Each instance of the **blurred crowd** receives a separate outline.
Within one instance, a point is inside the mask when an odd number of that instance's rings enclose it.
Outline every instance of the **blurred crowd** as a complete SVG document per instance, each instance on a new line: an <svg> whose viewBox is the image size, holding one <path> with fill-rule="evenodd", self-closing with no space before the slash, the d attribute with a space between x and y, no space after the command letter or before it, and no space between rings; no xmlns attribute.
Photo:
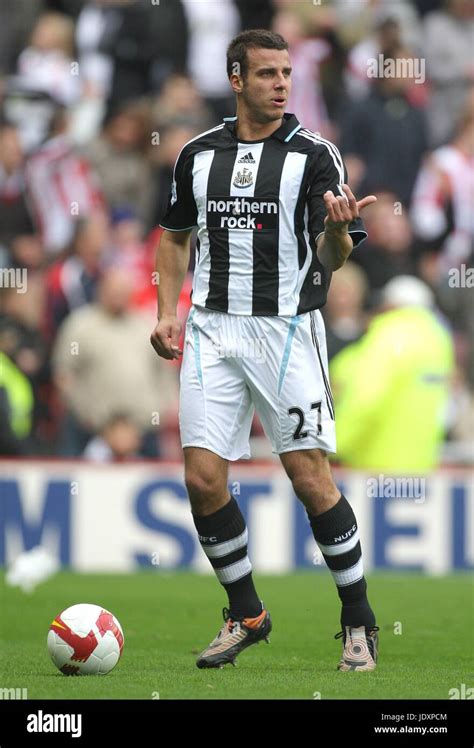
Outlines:
<svg viewBox="0 0 474 748"><path fill-rule="evenodd" d="M338 144L345 158L349 184L358 197L373 192L379 199L363 213L369 238L333 277L325 316L330 360L363 337L384 304L384 288L399 276L413 276L430 288L430 305L451 339L454 353L443 431L448 453L464 460L474 413L473 279L474 191L474 3L470 0L219 0L1 0L0 19L0 454L82 456L99 461L146 457L179 458L178 409L179 362L159 360L148 341L156 316L155 257L176 158L185 141L236 112L225 70L225 51L230 40L243 28L272 28L289 41L294 87L288 107L304 125ZM184 322L190 305L193 256L178 311ZM254 433L257 438L262 428L255 420Z"/></svg>

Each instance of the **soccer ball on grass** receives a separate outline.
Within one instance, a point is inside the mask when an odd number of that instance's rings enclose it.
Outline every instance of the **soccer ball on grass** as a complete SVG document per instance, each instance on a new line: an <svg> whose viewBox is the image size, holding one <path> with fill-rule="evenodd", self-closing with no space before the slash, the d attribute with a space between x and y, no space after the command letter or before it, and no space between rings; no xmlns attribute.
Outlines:
<svg viewBox="0 0 474 748"><path fill-rule="evenodd" d="M110 612L99 606L91 604L77 604L68 608L54 618L49 630L47 640L48 651L53 662L64 675L102 675L110 672L115 666L121 657L124 640L123 631L119 622Z"/></svg>

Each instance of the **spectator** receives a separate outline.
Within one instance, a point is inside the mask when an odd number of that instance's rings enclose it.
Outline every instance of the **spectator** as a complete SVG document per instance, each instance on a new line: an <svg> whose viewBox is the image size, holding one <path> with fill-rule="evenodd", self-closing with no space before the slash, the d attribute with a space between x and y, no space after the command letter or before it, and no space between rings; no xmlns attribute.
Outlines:
<svg viewBox="0 0 474 748"><path fill-rule="evenodd" d="M0 79L14 72L19 53L24 47L38 17L42 10L43 0L3 0L0 4Z"/></svg>
<svg viewBox="0 0 474 748"><path fill-rule="evenodd" d="M197 134L215 125L212 112L205 102L192 79L188 76L183 74L176 74L169 77L165 82L159 95L153 105L153 118L156 130L161 134L170 127L185 127L193 128Z"/></svg>
<svg viewBox="0 0 474 748"><path fill-rule="evenodd" d="M81 94L81 83L78 69L75 73L72 67L74 52L74 26L73 21L63 14L49 12L41 15L35 26L31 37L29 46L23 50L18 59L18 73L29 81L31 87L37 87L48 92L53 99L60 101L64 106L69 106L77 102Z"/></svg>
<svg viewBox="0 0 474 748"><path fill-rule="evenodd" d="M363 269L369 282L370 292L373 300L374 291L381 289L387 282L398 275L415 274L415 265L412 254L413 237L408 214L395 194L387 192L375 192L378 201L368 208L364 216L368 239L352 255L352 260Z"/></svg>
<svg viewBox="0 0 474 748"><path fill-rule="evenodd" d="M112 49L108 49L107 39L112 35L116 20L116 10L108 0L86 0L80 12L75 29L75 41L77 48L80 67L85 89L89 95L96 95L102 102L109 96L112 84L113 70L113 62Z"/></svg>
<svg viewBox="0 0 474 748"><path fill-rule="evenodd" d="M48 339L53 340L60 325L71 312L96 299L97 289L108 241L108 222L103 214L99 213L78 223L72 247L72 254L65 259L58 261L51 266L46 277L47 303L44 327Z"/></svg>
<svg viewBox="0 0 474 748"><path fill-rule="evenodd" d="M24 166L24 155L18 131L12 125L4 124L0 129L0 253L3 246L4 261L0 261L0 266L8 264L7 247L16 235L28 232L33 228L30 214L25 197L25 190L23 170Z"/></svg>
<svg viewBox="0 0 474 748"><path fill-rule="evenodd" d="M235 4L239 11L241 18L241 29L259 28L270 29L274 15L276 3L272 0L252 0L252 3L247 0L235 0Z"/></svg>
<svg viewBox="0 0 474 748"><path fill-rule="evenodd" d="M366 274L353 262L349 261L332 276L331 283L328 294L327 303L323 310L323 314L325 322L328 359L330 360L347 345L356 342L366 329L366 316L364 309L368 288Z"/></svg>
<svg viewBox="0 0 474 748"><path fill-rule="evenodd" d="M453 137L454 126L461 115L468 91L474 82L474 65L472 53L474 41L474 3L470 0L447 0L446 7L427 15L424 20L424 49L426 57L427 72L431 87L431 92L428 115L430 142L430 146L440 146Z"/></svg>
<svg viewBox="0 0 474 748"><path fill-rule="evenodd" d="M122 270L112 269L105 274L100 286L98 301L71 313L60 329L53 353L54 377L66 407L60 450L63 455L80 455L92 436L102 430L111 417L119 412L135 421L140 429L151 438L156 438L156 422L166 420L166 411L176 413L177 381L174 370L156 356L149 343L148 320L128 308L132 290L129 277Z"/></svg>
<svg viewBox="0 0 474 748"><path fill-rule="evenodd" d="M87 459L97 462L121 462L131 458L138 457L142 439L142 435L135 422L126 415L116 414L109 419L99 434L91 439L84 451L83 456Z"/></svg>
<svg viewBox="0 0 474 748"><path fill-rule="evenodd" d="M426 248L430 247L439 251L439 264L442 275L446 275L450 268L455 268L466 262L474 249L474 86L465 102L465 108L458 125L456 134L451 142L429 154L421 168L415 184L411 214L413 226L418 239L424 243Z"/></svg>
<svg viewBox="0 0 474 748"><path fill-rule="evenodd" d="M20 234L10 243L10 267L7 272L15 279L11 287L3 289L2 301L2 311L9 314L22 324L33 330L35 335L41 337L40 331L44 317L46 298L46 293L44 281L44 271L42 267L44 260L44 251L38 236L34 234Z"/></svg>
<svg viewBox="0 0 474 748"><path fill-rule="evenodd" d="M368 60L377 59L379 54L390 57L393 49L402 45L401 24L395 13L375 16L373 33L364 38L350 50L348 54L346 75L345 76L348 94L353 100L359 100L368 96L374 79L368 76Z"/></svg>
<svg viewBox="0 0 474 748"><path fill-rule="evenodd" d="M187 28L187 21L181 0L174 0L170 2L152 3L148 0L122 0L112 6L110 15L106 19L107 26L101 41L100 51L112 58L113 70L109 102L114 106L124 101L158 91L166 78L174 72L184 72L186 67L188 37Z"/></svg>
<svg viewBox="0 0 474 748"><path fill-rule="evenodd" d="M199 91L213 110L216 123L226 116L232 116L236 107L229 87L229 83L222 60L225 60L227 47L231 40L240 31L240 17L237 9L232 0L219 0L219 12L216 13L216 6L211 3L194 2L196 0L183 0L189 31L189 52L187 64L189 74L193 79Z"/></svg>
<svg viewBox="0 0 474 748"><path fill-rule="evenodd" d="M25 452L27 439L31 431L33 420L34 397L31 385L28 379L5 353L0 352L0 454L21 454Z"/></svg>
<svg viewBox="0 0 474 748"><path fill-rule="evenodd" d="M365 194L377 189L385 188L396 193L404 205L409 205L414 184L421 161L427 147L425 120L424 113L410 103L407 93L411 85L411 79L397 62L411 58L411 53L406 49L393 50L394 77L388 77L383 70L382 77L375 78L373 86L367 98L348 105L343 121L341 149L345 157L351 188Z"/></svg>
<svg viewBox="0 0 474 748"><path fill-rule="evenodd" d="M372 29L381 25L389 18L394 18L400 26L402 43L411 46L417 46L420 38L420 29L417 12L410 0L374 0L333 0L338 20L338 28L340 37L347 48L355 48L359 42L364 43L368 29Z"/></svg>
<svg viewBox="0 0 474 748"><path fill-rule="evenodd" d="M85 149L85 154L99 176L106 201L111 209L127 207L132 210L143 222L148 223L150 206L151 170L146 158L146 153L151 143L151 128L148 103L144 101L133 101L118 105L109 112L104 127L103 133Z"/></svg>
<svg viewBox="0 0 474 748"><path fill-rule="evenodd" d="M46 251L53 258L65 250L72 239L77 221L104 207L103 197L94 173L86 159L77 154L66 133L67 127L66 111L57 103L51 103L50 121L45 125L46 140L33 150L26 162L25 177L28 200L31 205L35 223ZM28 119L28 109L23 116Z"/></svg>
<svg viewBox="0 0 474 748"><path fill-rule="evenodd" d="M167 208L175 163L179 153L185 144L198 133L189 125L176 125L161 132L159 146L152 149L151 157L154 169L153 178L153 207L151 226L157 226L164 216Z"/></svg>
<svg viewBox="0 0 474 748"><path fill-rule="evenodd" d="M305 36L303 21L299 14L289 11L279 11L273 22L273 30L283 36L289 42L289 52L292 63L292 87L288 103L288 111L295 113L304 126L313 131L321 133L325 137L329 137L330 133L328 113L322 93L319 70L321 65L329 56L331 52L331 46L323 38L309 38Z"/></svg>
<svg viewBox="0 0 474 748"><path fill-rule="evenodd" d="M450 380L453 373L453 352L450 334L441 322L432 306L434 299L430 289L418 279L408 276L400 276L387 284L384 289L381 308L358 343L347 347L333 359L330 368L337 418L337 457L342 464L351 468L396 473L425 473L437 465L445 430Z"/></svg>

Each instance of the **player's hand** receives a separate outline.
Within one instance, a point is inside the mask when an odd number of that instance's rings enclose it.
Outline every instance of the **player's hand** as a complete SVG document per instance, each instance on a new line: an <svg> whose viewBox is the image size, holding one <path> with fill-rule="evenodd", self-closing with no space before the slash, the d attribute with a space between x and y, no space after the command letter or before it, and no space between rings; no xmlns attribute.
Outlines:
<svg viewBox="0 0 474 748"><path fill-rule="evenodd" d="M179 347L178 343L181 332L182 326L177 317L162 317L155 328L150 337L150 341L153 347L159 356L169 360L178 359L183 352Z"/></svg>
<svg viewBox="0 0 474 748"><path fill-rule="evenodd" d="M334 196L333 191L327 191L323 196L327 213L325 220L325 232L335 234L346 234L351 221L358 217L361 209L377 201L377 197L373 195L366 196L357 202L352 192L347 184L341 185L346 196Z"/></svg>

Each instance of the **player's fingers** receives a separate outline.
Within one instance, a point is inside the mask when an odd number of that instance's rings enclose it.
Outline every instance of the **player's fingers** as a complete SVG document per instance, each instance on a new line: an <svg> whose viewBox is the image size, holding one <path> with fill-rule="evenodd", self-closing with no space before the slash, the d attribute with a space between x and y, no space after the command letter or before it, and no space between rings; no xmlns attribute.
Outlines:
<svg viewBox="0 0 474 748"><path fill-rule="evenodd" d="M175 358L176 358L184 352L180 349L178 344L181 331L181 325L177 324L179 325L174 325L170 327L169 339L170 347L171 351L172 351Z"/></svg>
<svg viewBox="0 0 474 748"><path fill-rule="evenodd" d="M351 215L345 199L346 198L338 197L331 202L330 211L328 211L328 215L333 222L340 224L345 223L351 220Z"/></svg>
<svg viewBox="0 0 474 748"><path fill-rule="evenodd" d="M166 337L164 340L164 348L167 354L166 358L177 359L182 354L182 350L180 350L178 345L174 343L171 337Z"/></svg>
<svg viewBox="0 0 474 748"><path fill-rule="evenodd" d="M360 210L368 205L375 203L377 201L377 197L373 195L370 195L365 197L358 201L357 202L357 206L359 210Z"/></svg>
<svg viewBox="0 0 474 748"><path fill-rule="evenodd" d="M342 188L347 198L349 206L354 216L354 214L358 217L358 208L356 199L352 192L347 184L342 184Z"/></svg>
<svg viewBox="0 0 474 748"><path fill-rule="evenodd" d="M339 220L336 214L335 209L337 206L337 201L333 201L335 202L326 203L327 217L327 218L330 222L335 223Z"/></svg>
<svg viewBox="0 0 474 748"><path fill-rule="evenodd" d="M154 333L150 337L150 342L157 354L161 357L168 359L172 359L173 357L170 351L167 351L165 346L162 343L159 337Z"/></svg>
<svg viewBox="0 0 474 748"><path fill-rule="evenodd" d="M339 215L341 216L341 220L347 221L351 221L353 217L353 212L351 208L348 204L346 197L338 196L337 198Z"/></svg>
<svg viewBox="0 0 474 748"><path fill-rule="evenodd" d="M172 329L170 333L170 338L169 336L170 343L170 347L173 349L178 349L179 351L178 341L179 343L180 330Z"/></svg>
<svg viewBox="0 0 474 748"><path fill-rule="evenodd" d="M353 216L350 208L346 196L335 196L331 191L327 191L324 195L325 203L329 220L335 223L346 223L351 221Z"/></svg>
<svg viewBox="0 0 474 748"><path fill-rule="evenodd" d="M337 222L342 220L340 213L339 205L338 201L332 192L333 191L327 191L323 196L329 220L333 222Z"/></svg>
<svg viewBox="0 0 474 748"><path fill-rule="evenodd" d="M172 343L169 329L162 329L156 328L150 338L151 343L156 352L162 357L168 359L173 359L178 357L178 355L172 348Z"/></svg>
<svg viewBox="0 0 474 748"><path fill-rule="evenodd" d="M325 204L326 210L329 211L330 207L334 204L335 200L335 197L332 191L326 191L328 192L324 193L323 197Z"/></svg>

